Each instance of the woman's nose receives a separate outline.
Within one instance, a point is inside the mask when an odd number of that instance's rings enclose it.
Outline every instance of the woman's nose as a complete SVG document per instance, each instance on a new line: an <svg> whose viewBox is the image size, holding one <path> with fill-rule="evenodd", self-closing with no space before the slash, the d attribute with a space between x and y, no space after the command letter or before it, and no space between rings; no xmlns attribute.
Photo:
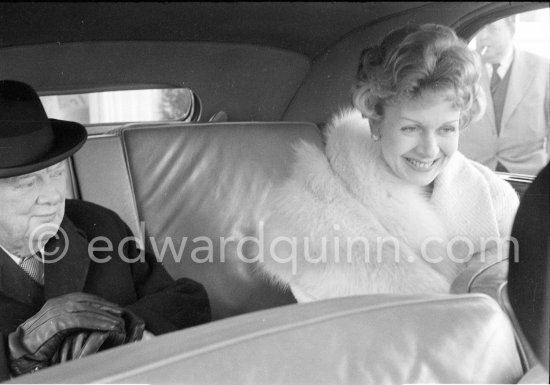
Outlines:
<svg viewBox="0 0 550 385"><path fill-rule="evenodd" d="M429 159L433 159L439 152L439 144L437 138L431 134L427 134L422 137L422 141L418 147L418 151L423 158Z"/></svg>

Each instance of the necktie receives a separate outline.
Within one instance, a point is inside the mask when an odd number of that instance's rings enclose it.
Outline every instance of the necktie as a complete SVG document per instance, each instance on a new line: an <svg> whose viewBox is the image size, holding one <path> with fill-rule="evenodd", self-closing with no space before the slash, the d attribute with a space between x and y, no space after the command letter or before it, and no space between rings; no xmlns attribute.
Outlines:
<svg viewBox="0 0 550 385"><path fill-rule="evenodd" d="M41 285L45 284L44 283L44 267L39 253L35 254L37 255L33 255L26 257L24 257L20 263L20 267L35 281Z"/></svg>
<svg viewBox="0 0 550 385"><path fill-rule="evenodd" d="M493 69L492 76L490 82L490 87L492 95L494 95L497 88L500 83L501 79L497 71L500 66L500 64L496 63L498 64L492 64Z"/></svg>

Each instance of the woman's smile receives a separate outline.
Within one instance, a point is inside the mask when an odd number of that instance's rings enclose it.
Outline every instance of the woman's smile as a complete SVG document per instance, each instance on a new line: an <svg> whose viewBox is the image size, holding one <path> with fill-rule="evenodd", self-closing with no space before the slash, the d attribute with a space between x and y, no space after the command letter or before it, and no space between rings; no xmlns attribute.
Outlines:
<svg viewBox="0 0 550 385"><path fill-rule="evenodd" d="M426 160L422 161L411 158L405 157L404 158L411 167L415 170L422 172L430 171L434 169L438 160L438 159L431 160Z"/></svg>
<svg viewBox="0 0 550 385"><path fill-rule="evenodd" d="M432 182L445 167L458 147L458 131L460 112L447 97L449 93L445 91L433 92L428 91L414 99L405 100L386 106L385 111L385 117L378 127L381 138L380 142L383 159L397 177L403 180L418 186L426 186Z"/></svg>

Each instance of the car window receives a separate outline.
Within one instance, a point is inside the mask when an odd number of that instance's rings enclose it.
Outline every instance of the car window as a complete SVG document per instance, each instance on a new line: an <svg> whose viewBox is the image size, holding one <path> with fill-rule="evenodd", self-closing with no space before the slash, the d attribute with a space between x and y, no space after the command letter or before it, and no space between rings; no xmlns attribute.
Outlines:
<svg viewBox="0 0 550 385"><path fill-rule="evenodd" d="M48 117L63 120L76 121L82 124L108 123L146 121L179 120L188 121L193 114L194 104L193 92L186 88L167 89L124 90L86 93L40 96Z"/></svg>
<svg viewBox="0 0 550 385"><path fill-rule="evenodd" d="M515 20L515 32L512 37L515 46L521 49L550 59L550 8L541 9L517 14L512 16ZM470 48L477 49L479 41L478 37L482 30L480 30L470 41ZM487 28L492 28L491 23L484 26Z"/></svg>
<svg viewBox="0 0 550 385"><path fill-rule="evenodd" d="M487 108L484 116L464 131L459 144L460 150L467 156L497 171L528 175L536 175L549 161L549 117L550 113L549 98L550 46L550 10L546 8L539 10L516 14L485 25L472 39L469 46L481 55L484 70L482 81L487 98Z"/></svg>

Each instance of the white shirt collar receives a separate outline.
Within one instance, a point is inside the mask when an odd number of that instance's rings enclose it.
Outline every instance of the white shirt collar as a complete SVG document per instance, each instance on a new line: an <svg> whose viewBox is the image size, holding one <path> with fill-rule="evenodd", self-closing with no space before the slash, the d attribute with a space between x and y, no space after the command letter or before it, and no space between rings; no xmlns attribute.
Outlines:
<svg viewBox="0 0 550 385"><path fill-rule="evenodd" d="M511 65L513 58L514 49L510 47L510 49L503 59L500 64L500 66L497 70L498 73L501 78L503 78L507 72Z"/></svg>
<svg viewBox="0 0 550 385"><path fill-rule="evenodd" d="M16 255L10 252L5 248L1 245L0 244L0 248L17 264L20 265L23 260L23 258ZM40 252L42 260L44 260L44 249L41 249Z"/></svg>
<svg viewBox="0 0 550 385"><path fill-rule="evenodd" d="M513 58L514 54L514 50L512 46L499 64L501 64L500 65L497 70L499 76L502 80L506 74L511 65ZM486 63L486 67L488 71L489 79L492 75L492 72L493 68L491 63Z"/></svg>

